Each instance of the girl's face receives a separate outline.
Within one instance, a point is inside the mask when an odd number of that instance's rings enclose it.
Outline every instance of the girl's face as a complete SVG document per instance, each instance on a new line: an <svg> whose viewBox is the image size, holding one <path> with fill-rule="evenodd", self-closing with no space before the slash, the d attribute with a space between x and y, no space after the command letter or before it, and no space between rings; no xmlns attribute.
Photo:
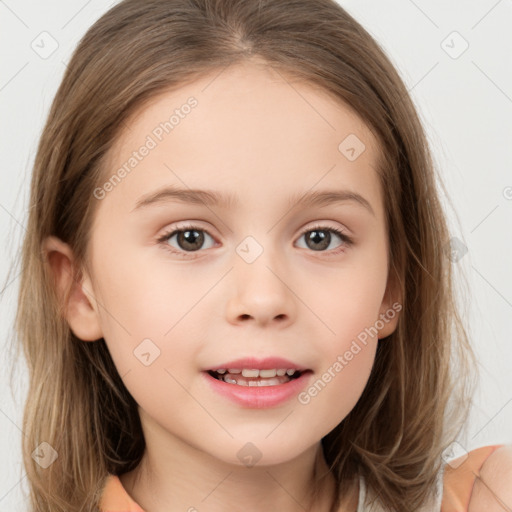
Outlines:
<svg viewBox="0 0 512 512"><path fill-rule="evenodd" d="M103 336L126 387L137 402L148 446L166 447L187 445L225 462L242 465L250 459L262 465L289 461L315 444L345 418L358 401L372 368L378 340L395 330L398 314L386 292L388 260L384 208L377 171L378 148L376 139L357 116L318 88L290 80L276 70L244 63L153 99L128 125L112 152L104 180L91 199L96 209L89 247L89 271L83 284L89 295L96 330ZM308 371L295 383L262 388L215 381L206 371L240 358L276 358L283 358ZM282 393L286 386L294 386L292 394L276 402L268 398L269 391ZM335 195L350 191L364 199L334 200ZM72 329L82 339L78 320L70 318ZM231 390L254 397L234 399ZM305 202L305 198L321 196L325 199ZM285 363L270 365L279 370ZM216 390L223 385L227 395ZM254 398L264 392L267 398Z"/></svg>

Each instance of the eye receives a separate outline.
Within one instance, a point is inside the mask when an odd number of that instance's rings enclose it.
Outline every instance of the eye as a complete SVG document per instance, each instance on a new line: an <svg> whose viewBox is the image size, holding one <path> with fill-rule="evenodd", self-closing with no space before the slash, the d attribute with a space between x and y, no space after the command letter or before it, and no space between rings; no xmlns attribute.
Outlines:
<svg viewBox="0 0 512 512"><path fill-rule="evenodd" d="M178 229L174 229L166 233L159 238L158 242L162 243L170 252L182 254L184 252L195 252L202 248L205 238L204 233L213 240L213 239L206 231L197 226L190 225L182 226ZM176 242L178 245L178 249L173 249L169 242L175 237L176 235Z"/></svg>
<svg viewBox="0 0 512 512"><path fill-rule="evenodd" d="M190 225L186 225L166 232L157 241L174 254L185 257L186 253L191 253L199 251L203 247L205 239L205 235L213 240L209 234L198 226ZM351 238L344 234L342 230L332 227L317 225L303 232L300 237L306 235L306 243L309 248L316 252L324 252L328 248L332 241L331 232L343 242L340 247L331 251L333 255L343 252L346 248L351 246L353 242ZM169 242L176 236L177 248L172 246Z"/></svg>
<svg viewBox="0 0 512 512"><path fill-rule="evenodd" d="M331 254L335 255L344 251L346 248L351 246L353 242L351 238L344 234L342 230L336 228L318 225L305 231L301 235L302 238L306 234L306 245L314 251L317 252L325 252L324 249L328 248L332 241L331 233L334 233L343 242L339 248L333 250Z"/></svg>

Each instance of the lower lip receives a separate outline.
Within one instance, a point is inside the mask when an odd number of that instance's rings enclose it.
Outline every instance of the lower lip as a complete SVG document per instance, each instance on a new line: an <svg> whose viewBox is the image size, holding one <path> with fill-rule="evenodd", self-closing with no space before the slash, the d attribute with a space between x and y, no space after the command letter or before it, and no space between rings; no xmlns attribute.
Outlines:
<svg viewBox="0 0 512 512"><path fill-rule="evenodd" d="M279 405L289 400L293 397L299 394L302 389L306 386L312 374L310 370L302 373L300 377L291 380L285 383L272 386L243 386L224 382L213 377L206 371L202 372L211 386L213 390L238 404L246 407L258 409L267 408Z"/></svg>

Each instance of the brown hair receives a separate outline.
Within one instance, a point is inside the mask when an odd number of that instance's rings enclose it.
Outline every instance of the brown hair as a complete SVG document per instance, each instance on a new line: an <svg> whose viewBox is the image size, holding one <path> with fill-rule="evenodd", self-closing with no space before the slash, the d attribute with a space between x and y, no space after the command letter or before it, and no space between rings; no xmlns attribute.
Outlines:
<svg viewBox="0 0 512 512"><path fill-rule="evenodd" d="M359 472L387 510L413 511L432 496L442 454L467 420L470 392L470 364L475 360L455 303L447 223L440 203L435 170L422 126L403 81L377 42L335 0L125 0L113 7L88 30L75 51L51 107L37 150L32 179L28 228L22 249L21 278L16 326L28 365L30 385L23 418L23 455L34 512L94 511L107 473L121 475L137 466L146 447L136 406L115 367L103 339L93 343L83 343L73 335L62 313L62 305L41 252L44 239L54 234L72 247L78 267L87 261L88 237L95 208L94 189L101 183L106 157L130 116L154 96L231 65L257 57L285 75L315 85L354 109L379 140L382 156L378 170L387 211L390 275L400 286L403 308L396 330L387 339L379 341L374 367L364 392L350 414L322 440L325 457L337 481L340 496ZM57 451L59 457L46 469L35 462L30 453L43 441Z"/></svg>

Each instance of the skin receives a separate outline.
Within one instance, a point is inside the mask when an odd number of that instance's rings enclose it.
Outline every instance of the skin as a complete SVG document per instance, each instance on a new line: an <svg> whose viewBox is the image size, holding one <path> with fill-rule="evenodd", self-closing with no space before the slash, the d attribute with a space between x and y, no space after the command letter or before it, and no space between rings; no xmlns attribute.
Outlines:
<svg viewBox="0 0 512 512"><path fill-rule="evenodd" d="M200 371L241 356L281 356L313 369L312 384L348 350L356 337L400 301L388 280L388 242L383 199L376 170L380 149L370 130L354 112L322 90L290 78L256 61L225 69L179 89L159 95L127 123L127 129L109 155L108 179L173 111L194 95L199 103L135 168L101 200L91 198L96 208L83 282L74 284L68 280L74 256L67 245L52 236L46 242L62 290L73 287L65 314L72 330L84 343L104 338L124 384L137 402L147 448L140 466L120 478L127 492L147 512L198 510L212 512L278 510L285 512L307 511L306 493L311 487L313 470L327 471L319 441L347 416L359 399L369 377L378 343L396 329L398 313L381 328L325 387L305 405L294 398L281 405L266 409L243 408L212 392ZM168 201L132 211L139 198L167 185L229 192L238 196L239 204L226 208ZM291 210L287 203L292 194L349 188L367 198L375 214L353 201ZM176 235L164 243L156 240L186 220L205 231L202 249L186 252ZM317 225L341 229L355 241L342 252L334 254L344 243L332 232L330 246L316 251L303 234ZM254 238L264 251L253 263L247 263L235 250L248 235ZM351 162L337 147L351 133L364 142L366 150ZM147 337L160 349L160 355L147 367L132 352ZM261 451L261 459L252 467L245 466L236 454L249 441ZM326 512L335 486L330 473L312 510ZM358 485L343 500L340 511L356 511Z"/></svg>
<svg viewBox="0 0 512 512"><path fill-rule="evenodd" d="M512 510L512 489L510 485L512 481L512 443L499 448L488 457L482 466L479 472L479 478L475 479L468 512L478 512L482 510L489 512L500 512Z"/></svg>

